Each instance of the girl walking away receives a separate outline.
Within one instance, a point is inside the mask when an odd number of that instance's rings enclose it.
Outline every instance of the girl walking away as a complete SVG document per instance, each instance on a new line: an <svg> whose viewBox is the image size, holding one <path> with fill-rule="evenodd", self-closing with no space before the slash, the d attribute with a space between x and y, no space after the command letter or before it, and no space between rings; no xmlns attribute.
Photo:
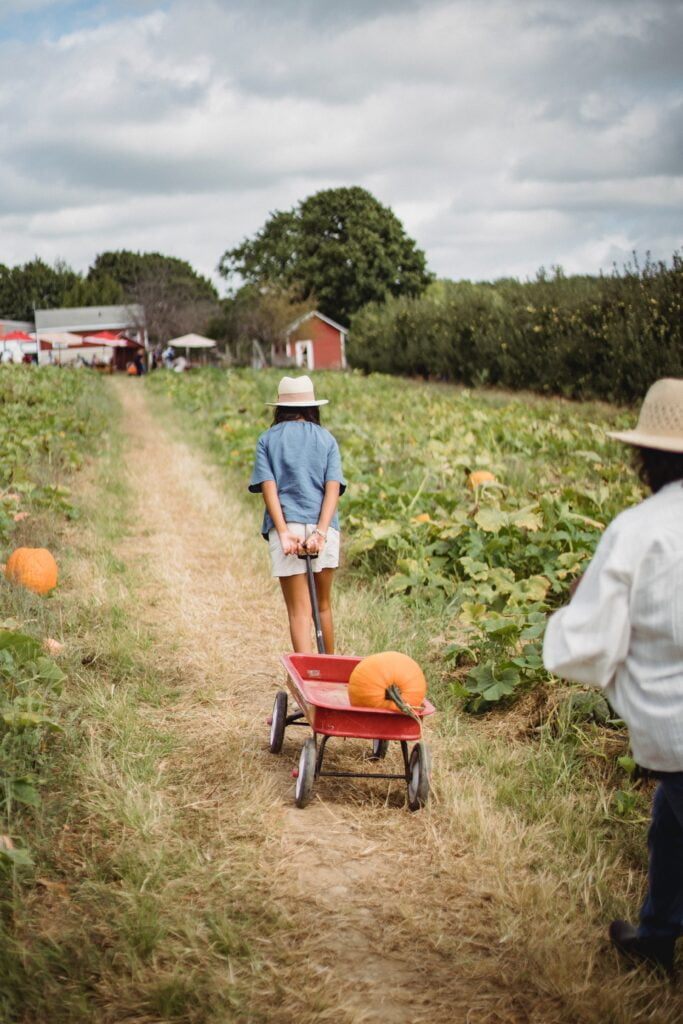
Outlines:
<svg viewBox="0 0 683 1024"><path fill-rule="evenodd" d="M649 886L637 926L622 920L613 921L608 932L613 946L631 964L646 962L673 974L675 942L683 933L683 379L662 379L653 384L645 397L635 429L608 435L635 447L639 474L652 493L645 501L620 513L606 530L569 604L550 617L544 640L544 663L548 670L563 677L602 688L614 708L628 726L634 760L660 780L654 798L649 836Z"/></svg>
<svg viewBox="0 0 683 1024"><path fill-rule="evenodd" d="M287 610L293 650L298 653L312 653L312 612L304 560L297 556L311 554L325 651L334 653L334 633L330 599L334 573L338 566L340 541L337 508L338 499L346 488L338 445L332 434L320 424L319 407L328 403L326 399L316 400L312 381L307 375L296 378L283 377L279 383L277 401L266 404L275 406L274 423L258 438L254 468L249 486L251 493L262 493L265 504L262 534L269 544L272 574L279 579Z"/></svg>

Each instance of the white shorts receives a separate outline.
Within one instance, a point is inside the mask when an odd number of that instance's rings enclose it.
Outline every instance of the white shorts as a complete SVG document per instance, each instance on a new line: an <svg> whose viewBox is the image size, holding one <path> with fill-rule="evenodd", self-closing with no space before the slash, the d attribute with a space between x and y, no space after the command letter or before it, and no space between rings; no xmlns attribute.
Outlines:
<svg viewBox="0 0 683 1024"><path fill-rule="evenodd" d="M282 577L306 573L306 560L296 555L284 555L276 528L272 528L269 533L268 540L271 561L272 577ZM336 529L329 527L327 533L327 539L321 552L311 560L313 571L318 572L322 569L331 568L335 569L339 566L340 534ZM286 523L288 530L303 538L310 534L314 530L316 524Z"/></svg>

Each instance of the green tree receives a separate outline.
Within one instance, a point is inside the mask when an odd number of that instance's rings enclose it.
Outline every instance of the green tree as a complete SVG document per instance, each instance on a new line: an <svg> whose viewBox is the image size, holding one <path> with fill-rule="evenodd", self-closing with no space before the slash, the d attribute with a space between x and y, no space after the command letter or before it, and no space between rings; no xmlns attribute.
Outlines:
<svg viewBox="0 0 683 1024"><path fill-rule="evenodd" d="M36 257L23 265L10 268L0 265L0 315L12 319L28 321L33 320L34 308L42 309L60 307L64 304L64 296L80 281L80 276L59 260L52 267L40 258Z"/></svg>
<svg viewBox="0 0 683 1024"><path fill-rule="evenodd" d="M224 253L219 265L219 272L228 279L238 274L247 284L266 284L293 289L296 300L303 301L315 294L320 311L347 324L354 313L370 301L382 301L389 295L420 295L433 277L426 269L425 256L407 235L396 215L364 189L354 186L320 191L303 201L291 211L274 213L255 237Z"/></svg>
<svg viewBox="0 0 683 1024"><path fill-rule="evenodd" d="M163 342L173 337L190 332L202 333L218 308L218 294L213 284L194 270L186 261L156 253L138 253L122 250L99 254L88 272L88 282L102 285L106 282L115 282L121 288L123 301L142 305L145 310L145 320L151 342Z"/></svg>
<svg viewBox="0 0 683 1024"><path fill-rule="evenodd" d="M125 296L121 285L111 277L105 275L95 280L79 277L75 283L65 293L62 300L62 307L67 308L124 304Z"/></svg>
<svg viewBox="0 0 683 1024"><path fill-rule="evenodd" d="M316 307L313 298L303 302L298 302L292 288L265 287L247 283L233 295L222 300L220 311L210 322L207 329L211 337L216 339L229 354L233 362L244 365L250 363L254 354L254 342L258 343L265 358L269 358L271 347L282 341L286 327L304 314Z"/></svg>
<svg viewBox="0 0 683 1024"><path fill-rule="evenodd" d="M98 255L88 272L88 279L94 281L108 278L117 282L122 288L127 300L136 299L136 291L141 281L155 276L172 282L181 299L196 301L216 301L218 297L215 287L210 281L197 273L188 262L175 257L166 256L158 253L140 253L124 250L118 251L107 251Z"/></svg>

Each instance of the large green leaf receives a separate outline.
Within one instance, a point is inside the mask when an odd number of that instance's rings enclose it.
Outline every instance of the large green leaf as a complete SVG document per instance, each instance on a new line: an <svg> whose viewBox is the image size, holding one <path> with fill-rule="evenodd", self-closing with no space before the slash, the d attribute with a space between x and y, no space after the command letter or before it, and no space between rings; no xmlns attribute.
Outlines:
<svg viewBox="0 0 683 1024"><path fill-rule="evenodd" d="M17 660L24 661L34 660L40 656L42 652L40 643L34 638L26 634L10 630L0 629L0 650L6 650L13 654Z"/></svg>
<svg viewBox="0 0 683 1024"><path fill-rule="evenodd" d="M5 862L14 866L21 867L32 867L33 861L29 853L23 849L7 848L0 844L0 862Z"/></svg>
<svg viewBox="0 0 683 1024"><path fill-rule="evenodd" d="M508 524L508 517L506 513L497 508L482 508L475 514L474 519L477 524L484 532L497 533Z"/></svg>

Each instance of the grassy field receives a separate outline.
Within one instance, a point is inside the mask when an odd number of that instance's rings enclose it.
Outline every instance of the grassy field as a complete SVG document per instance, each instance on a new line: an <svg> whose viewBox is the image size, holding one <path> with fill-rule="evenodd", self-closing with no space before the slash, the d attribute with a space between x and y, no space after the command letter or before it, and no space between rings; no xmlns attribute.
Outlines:
<svg viewBox="0 0 683 1024"><path fill-rule="evenodd" d="M322 409L323 421L339 439L349 487L340 504L345 536L344 576L371 586L379 582L384 599L396 595L413 616L438 614L441 648L432 651L440 681L453 669L453 694L477 711L546 680L540 661L540 639L548 612L567 599L569 584L584 568L605 525L618 510L638 500L642 492L628 466L628 452L605 437L605 429L628 422L628 416L607 406L492 392L478 392L385 377L328 373L316 375L318 392L330 397L330 405ZM271 412L263 405L276 394L278 372L220 371L185 376L160 374L149 379L150 388L168 395L188 414L202 441L229 472L249 476L257 434L268 425ZM487 469L496 479L472 490L466 486L470 473Z"/></svg>
<svg viewBox="0 0 683 1024"><path fill-rule="evenodd" d="M279 594L253 582L266 576L258 500L245 493L255 437L266 425L277 374L160 375L148 381L99 382L95 406L106 413L109 431L97 457L74 459L68 515L22 520L22 542L45 541L57 552L62 579L47 601L1 582L7 631L59 639L65 650L52 661L63 675L49 714L62 731L47 733L34 766L39 801L10 809L2 829L33 863L6 862L0 965L0 1020L27 1022L309 1024L334 1018L347 1024L385 1021L565 1024L680 1020L683 1004L676 991L643 973L621 974L603 936L611 916L632 916L643 892L649 788L630 780L626 732L572 706L574 692L526 668L509 695L485 701L467 676L487 658L497 673L539 638L520 639L557 601L613 513L640 493L619 448L603 441L603 427L630 420L625 412L372 378L326 376L315 386L332 400L326 421L340 438L350 487L342 513L349 546L335 601L340 650L363 652L400 646L424 663L438 712L429 728L435 763L433 802L424 813L407 815L401 794L381 783L328 786L303 818L291 811L287 761L297 756L290 740L282 764L265 750L265 710L271 706L278 651L288 642ZM480 601L485 611L466 610L500 575L478 581L474 575L504 569L507 554L515 566L511 586ZM501 486L475 495L464 486L467 471L490 467ZM483 624L500 618L520 620L519 632L497 633ZM421 565L416 581L404 587L406 551ZM198 444L209 447L214 468L191 453ZM152 391L154 421L143 404Z"/></svg>

